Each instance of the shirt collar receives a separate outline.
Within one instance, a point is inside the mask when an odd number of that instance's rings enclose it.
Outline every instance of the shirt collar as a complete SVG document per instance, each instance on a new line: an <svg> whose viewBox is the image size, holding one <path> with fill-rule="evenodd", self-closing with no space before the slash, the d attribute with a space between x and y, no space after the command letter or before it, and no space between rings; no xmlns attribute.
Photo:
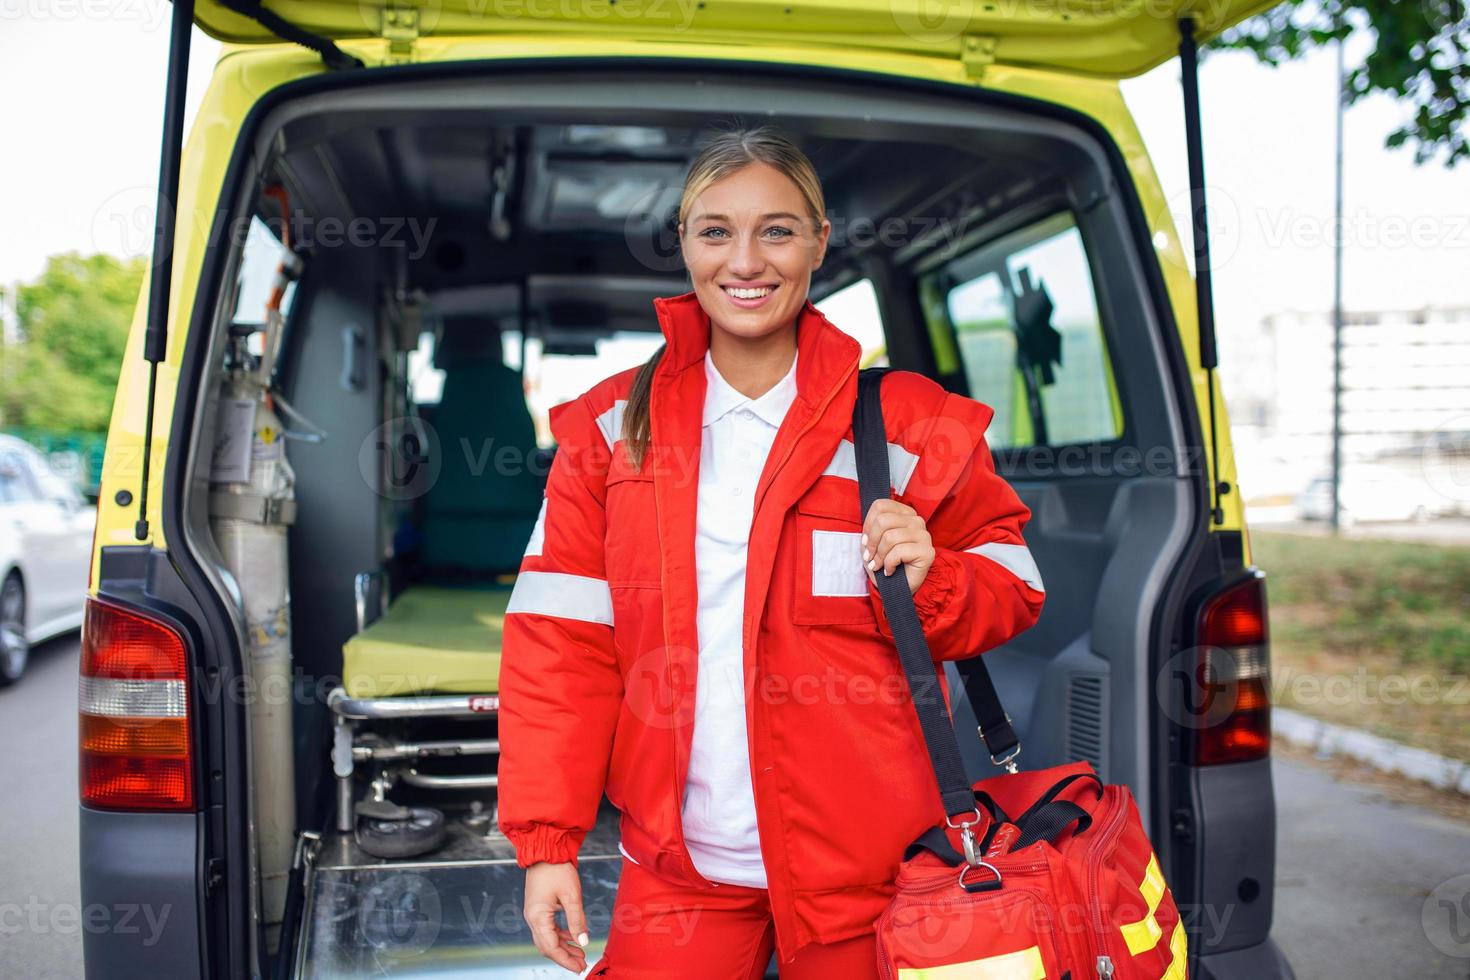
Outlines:
<svg viewBox="0 0 1470 980"><path fill-rule="evenodd" d="M751 399L732 387L716 369L708 348L703 359L707 383L702 425L708 425L735 409L747 407L760 418L772 426L778 428L797 393L796 376L796 356L784 377L758 398Z"/></svg>

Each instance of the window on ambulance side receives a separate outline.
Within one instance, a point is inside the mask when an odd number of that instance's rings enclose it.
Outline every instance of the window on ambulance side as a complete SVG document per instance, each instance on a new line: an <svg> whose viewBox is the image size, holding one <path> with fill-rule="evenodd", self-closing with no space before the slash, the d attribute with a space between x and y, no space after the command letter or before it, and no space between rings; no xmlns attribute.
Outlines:
<svg viewBox="0 0 1470 980"><path fill-rule="evenodd" d="M994 408L995 414L986 436L992 450L1098 442L1120 438L1123 428L1121 406L1098 312L1088 256L1071 215L1063 212L970 252L922 276L919 282L922 303L941 375L957 375L970 396Z"/></svg>
<svg viewBox="0 0 1470 980"><path fill-rule="evenodd" d="M862 348L860 367L889 366L886 337L874 287L870 279L862 279L830 293L813 304L835 325L858 341Z"/></svg>
<svg viewBox="0 0 1470 980"><path fill-rule="evenodd" d="M263 327L266 321L267 307L274 289L280 264L287 253L285 247L270 226L259 218L252 216L240 260L236 284L236 302L232 322ZM287 284L280 303L281 314L287 324L297 285L294 280ZM261 355L263 348L264 330L257 330L247 341L248 350L257 357Z"/></svg>
<svg viewBox="0 0 1470 980"><path fill-rule="evenodd" d="M554 343L549 345L542 336L524 334L518 329L499 330L502 363L520 374L526 403L536 429L538 448L547 449L556 446L550 430L549 411L553 406L575 398L605 378L645 362L664 341L661 332L610 330L600 334L590 326L583 344ZM407 353L408 396L415 409L431 408L440 402L447 371L434 363L439 340L431 329L421 333L417 347Z"/></svg>
<svg viewBox="0 0 1470 980"><path fill-rule="evenodd" d="M645 363L663 343L662 333L656 329L645 331L609 330L601 333L591 325L579 342L548 343L543 337L533 334L523 337L519 331L507 330L502 335L506 363L522 371L525 382L526 397L537 431L538 445L544 449L555 447L548 416L552 407L575 398L605 378Z"/></svg>

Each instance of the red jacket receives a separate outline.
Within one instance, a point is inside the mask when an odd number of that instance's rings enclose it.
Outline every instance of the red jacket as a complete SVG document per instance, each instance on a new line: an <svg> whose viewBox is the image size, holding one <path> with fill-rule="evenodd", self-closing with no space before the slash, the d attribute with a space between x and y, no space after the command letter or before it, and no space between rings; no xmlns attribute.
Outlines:
<svg viewBox="0 0 1470 980"><path fill-rule="evenodd" d="M528 547L505 620L500 681L499 823L524 867L538 861L573 862L605 794L621 810L621 843L631 858L665 876L708 887L683 846L680 812L693 726L697 661L695 523L709 319L693 292L654 301L667 346L651 385L651 446L640 472L631 470L619 445L622 413L635 370L621 372L550 412L558 447L540 520ZM798 318L797 396L778 432L755 494L745 595L744 639L748 738L757 820L781 960L811 941L832 942L868 932L890 899L903 847L945 816L876 588L861 570L858 537L862 524L851 434L860 347L807 301ZM1031 512L995 470L983 433L994 410L904 370L884 377L882 394L895 496L926 519L937 557L915 599L935 660L966 658L1003 643L1035 623L1043 603L1042 583L1021 534Z"/></svg>

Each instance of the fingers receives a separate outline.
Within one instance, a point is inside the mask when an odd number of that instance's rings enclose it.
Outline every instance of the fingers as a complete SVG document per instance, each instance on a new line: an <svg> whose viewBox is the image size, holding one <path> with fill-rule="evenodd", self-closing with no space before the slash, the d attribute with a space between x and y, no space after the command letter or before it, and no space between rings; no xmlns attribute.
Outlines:
<svg viewBox="0 0 1470 980"><path fill-rule="evenodd" d="M904 511L895 509L904 507L889 499L878 499L872 504L864 520L862 533L863 561L870 571L877 566L870 562L876 550L875 546L882 534L889 529L906 523Z"/></svg>
<svg viewBox="0 0 1470 980"><path fill-rule="evenodd" d="M556 909L542 906L534 909L526 907L526 923L531 929L531 941L537 945L537 952L561 967L571 970L576 964L570 953L562 944L562 937L556 925Z"/></svg>
<svg viewBox="0 0 1470 980"><path fill-rule="evenodd" d="M933 556L933 550L925 542L915 541L904 541L895 544L888 549L882 560L882 568L886 574L891 574L902 564L917 568L925 568Z"/></svg>
<svg viewBox="0 0 1470 980"><path fill-rule="evenodd" d="M871 507L864 524L863 537L863 561L871 576L880 568L891 575L900 563L908 563L919 569L926 568L934 557L932 541L924 521L912 508L894 500L878 499Z"/></svg>
<svg viewBox="0 0 1470 980"><path fill-rule="evenodd" d="M542 905L533 911L528 908L526 918L537 950L548 959L571 972L580 973L585 967L585 954L572 946L570 934L557 926L554 906Z"/></svg>
<svg viewBox="0 0 1470 980"><path fill-rule="evenodd" d="M553 882L540 874L534 884L529 874L524 914L537 950L548 959L571 972L580 973L586 969L586 956L583 947L589 942L579 880L574 869ZM561 928L557 921L557 910L565 911L569 928Z"/></svg>
<svg viewBox="0 0 1470 980"><path fill-rule="evenodd" d="M569 889L560 896L563 908L565 911L569 934L574 937L576 943L579 947L584 946L589 942L588 928L582 903L579 881L574 889Z"/></svg>

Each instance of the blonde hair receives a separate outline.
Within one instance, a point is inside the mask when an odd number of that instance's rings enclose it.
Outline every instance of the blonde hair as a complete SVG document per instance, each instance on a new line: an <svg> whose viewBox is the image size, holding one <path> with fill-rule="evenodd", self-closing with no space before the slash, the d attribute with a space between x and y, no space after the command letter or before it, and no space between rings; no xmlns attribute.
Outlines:
<svg viewBox="0 0 1470 980"><path fill-rule="evenodd" d="M711 185L755 162L762 162L776 169L795 183L804 198L814 229L819 229L826 218L825 201L819 178L809 158L791 139L772 126L764 125L750 128L739 128L718 132L707 140L693 159L684 180L678 211L679 224L684 225L697 198ZM638 370L631 387L623 415L622 437L628 458L634 469L640 469L650 441L649 398L652 378L664 352L663 345Z"/></svg>

